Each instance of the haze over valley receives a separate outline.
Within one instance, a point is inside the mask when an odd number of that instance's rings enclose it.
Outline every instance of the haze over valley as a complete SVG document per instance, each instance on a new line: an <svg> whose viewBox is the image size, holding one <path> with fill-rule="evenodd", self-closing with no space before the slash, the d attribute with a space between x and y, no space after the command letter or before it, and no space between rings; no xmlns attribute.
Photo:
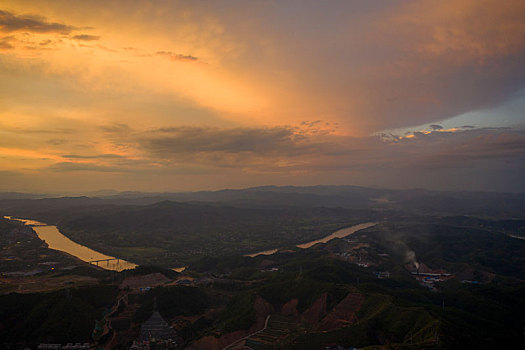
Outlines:
<svg viewBox="0 0 525 350"><path fill-rule="evenodd" d="M525 349L525 10L523 0L389 0L277 1L5 0L0 3L0 349L62 350L161 349L216 350L388 350Z"/></svg>

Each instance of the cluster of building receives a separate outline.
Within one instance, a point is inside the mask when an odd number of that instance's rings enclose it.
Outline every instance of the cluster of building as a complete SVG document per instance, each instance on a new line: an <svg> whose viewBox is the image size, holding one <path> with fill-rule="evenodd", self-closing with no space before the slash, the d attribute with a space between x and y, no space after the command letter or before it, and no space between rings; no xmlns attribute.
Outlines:
<svg viewBox="0 0 525 350"><path fill-rule="evenodd" d="M155 310L151 317L146 322L142 324L139 337L131 346L129 350L156 350L175 349L177 346L177 335L174 329L168 325L168 324L160 314Z"/></svg>
<svg viewBox="0 0 525 350"><path fill-rule="evenodd" d="M370 247L370 243L362 242L353 238L344 238L343 240L347 247L345 252L339 252L335 253L335 256L340 259L357 265L360 267L364 267L366 268L374 264L367 259L366 258L369 254L366 249Z"/></svg>
<svg viewBox="0 0 525 350"><path fill-rule="evenodd" d="M362 254L359 252L353 252L349 251L351 252L335 253L335 255L340 259L357 265L360 267L369 267L370 263L362 258Z"/></svg>
<svg viewBox="0 0 525 350"><path fill-rule="evenodd" d="M377 278L380 279L386 279L390 278L390 273L387 271L380 271L375 273Z"/></svg>
<svg viewBox="0 0 525 350"><path fill-rule="evenodd" d="M443 282L452 278L454 277L451 274L447 273L433 273L415 272L411 272L411 273L420 283L422 285L428 288L433 290L435 289L434 284L439 282Z"/></svg>
<svg viewBox="0 0 525 350"><path fill-rule="evenodd" d="M341 345L335 344L330 344L326 346L325 346L324 350L359 350L358 348L352 347L345 347Z"/></svg>
<svg viewBox="0 0 525 350"><path fill-rule="evenodd" d="M261 269L260 272L278 272L279 270L279 268L277 267L270 267L272 268Z"/></svg>

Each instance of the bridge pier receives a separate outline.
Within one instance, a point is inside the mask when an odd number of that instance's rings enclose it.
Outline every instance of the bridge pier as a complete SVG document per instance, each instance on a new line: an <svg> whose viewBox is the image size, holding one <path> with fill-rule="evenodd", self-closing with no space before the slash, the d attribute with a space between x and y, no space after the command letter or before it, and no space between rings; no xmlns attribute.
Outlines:
<svg viewBox="0 0 525 350"><path fill-rule="evenodd" d="M115 260L116 260L118 264L120 260L120 258L112 258L108 259L104 259L96 260L87 261L87 262L98 265L99 267L99 262L107 262L108 266L109 264L109 262Z"/></svg>

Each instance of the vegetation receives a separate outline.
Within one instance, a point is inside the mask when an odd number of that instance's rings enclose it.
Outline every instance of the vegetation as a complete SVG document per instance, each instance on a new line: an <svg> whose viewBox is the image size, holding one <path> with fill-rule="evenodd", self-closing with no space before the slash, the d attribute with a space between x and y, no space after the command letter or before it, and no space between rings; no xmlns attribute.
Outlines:
<svg viewBox="0 0 525 350"><path fill-rule="evenodd" d="M255 349L262 340L276 348L318 349L329 344L364 348L378 346L393 349L411 349L519 348L524 343L525 283L525 241L518 238L524 235L525 220L507 217L509 213L520 213L515 206L503 206L499 212L479 194L465 195L449 206L459 213L477 212L479 216L447 215L446 198L455 198L456 194L446 193L416 209L410 207L435 194L416 191L379 191L373 195L398 196L398 201L365 201L362 209L313 207L309 205L290 207L269 205L274 198L263 190L254 190L251 205L237 202L235 192L201 195L221 197L230 204L177 203L166 201L154 204L127 205L80 199L74 200L82 205L65 209L61 200L52 201L54 207L45 211L40 204L28 207L31 218L58 224L61 230L74 239L106 253L149 264L120 273L97 270L86 265L40 274L49 280L83 276L99 284L88 288L68 288L46 293L0 295L0 335L5 347L31 346L39 342L89 341L94 324L113 305L117 317L128 317L132 322L119 322L128 333L118 341L124 346L134 339L141 323L151 316L156 301L157 310L175 327L185 346L201 341L221 347L263 324L267 316L271 315L268 330L247 340ZM24 254L26 248L35 256L46 255L48 250L26 227L0 219L0 242L8 260L12 254L20 254L19 265L37 266L43 261ZM356 233L346 239L338 239L306 249L295 248L296 244L323 236L343 226L379 219L379 225ZM149 274L162 273L172 283L143 292L126 288L118 292L117 283L126 277L154 281ZM312 187L307 194L292 189L281 189L278 198L316 198L345 201L347 195ZM448 276L441 281L424 284L424 280L416 271L416 261L422 271L442 272ZM279 253L251 258L242 254L282 246ZM182 275L162 266L189 266ZM371 192L350 189L363 199ZM125 293L130 301L114 307ZM497 202L511 197L486 195ZM378 279L376 272L388 272L387 277ZM519 202L520 195L512 195L513 200Z"/></svg>
<svg viewBox="0 0 525 350"><path fill-rule="evenodd" d="M238 297L233 298L226 306L225 311L220 316L218 322L220 331L227 333L239 330L247 330L256 322L256 314L253 306L255 300L256 294L252 292L246 292L244 293L240 293Z"/></svg>
<svg viewBox="0 0 525 350"><path fill-rule="evenodd" d="M105 311L113 304L118 288L114 286L95 286L91 287L61 290L47 293L29 294L18 294L14 293L0 296L0 318L1 322L0 333L4 348L10 348L13 344L22 343L34 346L41 342L50 343L85 342L90 342L92 333L96 320L100 319Z"/></svg>
<svg viewBox="0 0 525 350"><path fill-rule="evenodd" d="M450 224L450 218L429 223L418 220L388 223L369 230L366 235L382 250L396 256L398 260L406 259L407 252L413 251L417 258L434 268L443 268L454 273L466 275L464 279L476 279L474 275L481 281L489 279L489 274L525 279L525 241L507 235L494 228L499 228L498 222L491 222L492 230L482 229L477 225L471 226L454 226ZM505 221L501 224L504 228Z"/></svg>
<svg viewBox="0 0 525 350"><path fill-rule="evenodd" d="M192 287L180 286L174 286L172 287L158 287L151 290L146 294L139 296L138 303L142 306L135 315L135 321L139 322L143 322L151 315L154 310L154 300L156 300L157 308L162 315L168 319L178 315L182 315L187 316L201 313L212 304L206 292L202 289Z"/></svg>

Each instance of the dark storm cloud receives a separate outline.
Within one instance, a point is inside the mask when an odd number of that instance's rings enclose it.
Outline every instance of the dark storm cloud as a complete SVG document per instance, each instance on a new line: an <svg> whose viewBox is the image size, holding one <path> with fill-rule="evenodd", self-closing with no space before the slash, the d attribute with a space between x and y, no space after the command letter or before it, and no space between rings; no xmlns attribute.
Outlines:
<svg viewBox="0 0 525 350"><path fill-rule="evenodd" d="M81 35L76 35L72 37L72 38L76 40L87 41L92 41L99 40L100 38L100 36L91 35L87 34L79 34Z"/></svg>
<svg viewBox="0 0 525 350"><path fill-rule="evenodd" d="M386 138L382 137L344 138L333 136L330 142L332 146L318 149L319 157L313 157L308 161L297 166L297 170L324 171L342 171L356 169L366 172L374 173L378 171L384 172L388 169L395 169L415 177L422 169L433 169L438 173L445 172L452 168L462 168L467 169L478 176L482 176L483 172L493 173L499 171L501 161L516 169L525 169L525 131L520 129L501 128L491 129L487 128L452 132L442 131L437 131L429 133L414 133L414 137L406 138Z"/></svg>
<svg viewBox="0 0 525 350"><path fill-rule="evenodd" d="M428 134L414 133L414 138L405 138L400 141L385 144L382 148L378 149L378 153L391 157L399 167L410 166L441 169L453 168L467 168L475 164L480 168L472 167L473 172L493 171L497 170L497 164L503 161L521 168L525 168L525 131L520 129L500 128L482 128L455 132L432 132Z"/></svg>
<svg viewBox="0 0 525 350"><path fill-rule="evenodd" d="M46 21L44 17L29 15L16 15L8 11L0 10L0 30L4 32L8 32L23 31L39 33L50 33L67 34L76 29L76 27L60 23L50 22Z"/></svg>
<svg viewBox="0 0 525 350"><path fill-rule="evenodd" d="M199 58L191 55L186 55L182 54L174 53L170 51L159 51L155 54L162 56L165 56L172 60L179 61L197 61Z"/></svg>
<svg viewBox="0 0 525 350"><path fill-rule="evenodd" d="M442 188L472 189L489 186L500 177L506 179L506 184L497 184L499 190L522 189L525 184L518 176L508 175L523 173L525 169L525 130L506 128L484 128L453 131L438 130L426 134L417 133L410 137L400 137L388 140L378 137L347 137L331 134L320 137L300 130L285 127L267 128L241 128L225 129L187 126L162 128L143 132L132 131L126 134L110 133L108 137L116 137L128 149L137 149L133 160L114 154L66 154L61 157L72 160L53 165L50 170L55 172L146 173L169 173L184 168L198 169L203 173L235 170L246 172L273 175L293 173L306 174L346 174L371 179L393 186L411 187L428 185L428 181ZM121 128L108 128L118 132Z"/></svg>
<svg viewBox="0 0 525 350"><path fill-rule="evenodd" d="M375 152L384 161L366 165L367 173L372 174L388 186L421 187L434 186L434 188L466 190L513 191L525 191L525 131L518 129L474 129L456 132L435 132L422 136L418 136L387 144L380 148L369 156L374 156ZM378 176L378 170L387 170L388 176Z"/></svg>
<svg viewBox="0 0 525 350"><path fill-rule="evenodd" d="M257 155L279 155L290 156L315 153L325 145L317 143L312 143L305 140L303 135L296 133L292 129L283 127L267 128L242 128L226 129L195 127L175 127L155 130L139 137L138 142L141 147L156 156L168 158L182 154L209 153L217 153L215 152L234 154L247 153Z"/></svg>
<svg viewBox="0 0 525 350"><path fill-rule="evenodd" d="M418 167L431 168L467 167L475 162L484 161L486 167L491 168L493 161L516 161L525 159L525 131L518 129L503 128L487 129L467 129L453 132L438 130L428 133L415 132L410 138L398 137L394 138L374 137L351 138L332 135L317 136L286 127L266 128L244 128L226 129L191 127L176 127L159 129L133 136L133 143L152 158L204 163L213 166L238 166L249 167L257 165L269 168L273 166L265 162L261 165L259 159L297 159L301 161L290 166L301 170L315 172L326 170L360 169L370 171L380 169L408 167L414 169Z"/></svg>
<svg viewBox="0 0 525 350"><path fill-rule="evenodd" d="M453 159L458 159L462 161L466 161L480 159L514 159L521 158L525 160L525 132L523 131L508 129L484 129L469 132L465 138L454 137L455 135L450 135L453 137L446 137L440 142L445 143L452 142L448 147L444 146L445 153L437 152L437 155L447 156Z"/></svg>

